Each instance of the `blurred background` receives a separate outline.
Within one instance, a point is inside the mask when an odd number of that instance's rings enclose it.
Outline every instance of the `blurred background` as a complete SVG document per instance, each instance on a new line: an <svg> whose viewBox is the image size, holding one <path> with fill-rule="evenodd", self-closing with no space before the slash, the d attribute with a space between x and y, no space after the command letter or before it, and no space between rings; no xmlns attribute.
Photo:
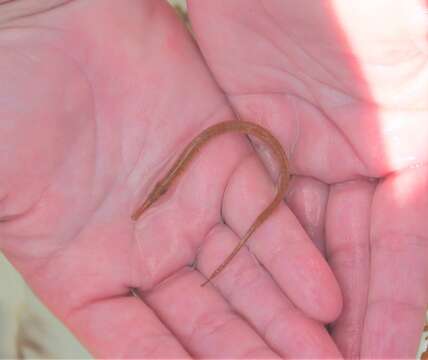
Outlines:
<svg viewBox="0 0 428 360"><path fill-rule="evenodd" d="M19 275L0 252L0 359L10 358L14 359L55 358L91 359L91 356L73 336L36 298ZM185 0L169 0L183 20L187 23ZM421 358L423 351L427 349L428 343L428 329L422 334L420 347L417 359ZM428 359L428 351L424 359Z"/></svg>

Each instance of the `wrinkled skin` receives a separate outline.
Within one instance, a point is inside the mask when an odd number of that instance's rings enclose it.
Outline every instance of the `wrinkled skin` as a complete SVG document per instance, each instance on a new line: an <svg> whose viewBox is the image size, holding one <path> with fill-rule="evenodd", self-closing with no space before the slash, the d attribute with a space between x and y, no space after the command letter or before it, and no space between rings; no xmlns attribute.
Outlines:
<svg viewBox="0 0 428 360"><path fill-rule="evenodd" d="M188 7L198 49L170 7L158 0L74 0L43 12L43 1L25 3L0 0L0 247L35 292L95 356L108 357L414 357L428 300L428 170L428 55L426 3L416 0L343 1L277 0L190 1ZM216 122L234 118L236 112L271 129L286 148L294 177L285 202L249 241L248 245L207 288L199 285L224 258L273 195L275 167L265 147L238 135L224 135L208 144L174 188L135 223L129 217L178 152L201 130ZM329 333L323 325L331 323Z"/></svg>

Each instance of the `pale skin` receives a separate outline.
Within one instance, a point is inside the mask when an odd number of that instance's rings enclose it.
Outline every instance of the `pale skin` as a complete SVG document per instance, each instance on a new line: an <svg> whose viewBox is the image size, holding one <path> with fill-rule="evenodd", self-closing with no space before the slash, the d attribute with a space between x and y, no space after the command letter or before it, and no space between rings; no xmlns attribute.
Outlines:
<svg viewBox="0 0 428 360"><path fill-rule="evenodd" d="M96 357L303 357L307 358L368 357L414 357L422 328L428 295L427 243L428 177L425 164L428 156L426 12L422 1L297 1L241 1L188 2L197 48L171 10L160 1L116 0L71 1L66 5L40 14L40 0L36 9L23 16L21 2L0 2L0 175L0 247L39 296ZM200 285L225 258L275 194L275 162L264 147L237 134L225 134L210 141L166 195L135 222L130 217L182 148L207 127L233 117L236 112L273 132L288 155L293 178L286 199L252 236L221 274L203 289ZM129 295L136 288L141 298ZM329 334L323 324L331 322Z"/></svg>

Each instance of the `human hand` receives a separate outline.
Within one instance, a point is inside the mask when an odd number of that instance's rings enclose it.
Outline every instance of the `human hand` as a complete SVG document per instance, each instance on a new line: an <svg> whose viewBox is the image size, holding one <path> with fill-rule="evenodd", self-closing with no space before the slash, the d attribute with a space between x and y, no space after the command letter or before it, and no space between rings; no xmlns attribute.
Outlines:
<svg viewBox="0 0 428 360"><path fill-rule="evenodd" d="M270 128L282 136L283 144L288 148L295 178L287 202L319 247L326 255L341 286L344 297L344 312L331 328L333 336L345 357L380 358L414 357L422 329L428 298L427 226L428 206L428 127L427 8L421 1L338 1L326 2L279 0L263 1L207 2L189 1L189 10L195 36L210 69L239 114L264 119Z"/></svg>
<svg viewBox="0 0 428 360"><path fill-rule="evenodd" d="M19 2L7 1L0 5L1 22L0 39L1 118L0 129L0 247L37 294L97 357L264 357L287 356L338 357L339 352L322 324L335 319L342 306L339 289L326 263L291 212L284 204L250 239L249 246L263 267L244 248L212 285L201 289L200 283L224 258L274 192L274 187L247 141L241 136L225 135L208 144L173 190L136 223L129 218L154 182L168 168L168 162L194 135L211 124L234 117L229 104L211 77L187 33L166 4L158 1L60 1L50 9L36 7L47 3L27 0L24 10ZM277 135L287 145L287 131L281 125ZM197 271L189 267L197 257Z"/></svg>

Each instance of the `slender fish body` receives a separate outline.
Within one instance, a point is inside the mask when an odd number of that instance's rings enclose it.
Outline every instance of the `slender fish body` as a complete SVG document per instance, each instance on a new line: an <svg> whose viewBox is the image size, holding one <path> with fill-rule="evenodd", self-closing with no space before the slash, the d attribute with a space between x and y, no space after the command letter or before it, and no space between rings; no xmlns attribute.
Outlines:
<svg viewBox="0 0 428 360"><path fill-rule="evenodd" d="M269 146L277 161L279 166L279 174L277 182L277 191L275 196L269 205L260 213L242 238L230 254L216 269L201 286L205 285L209 282L222 271L245 244L249 238L254 232L272 213L282 201L288 186L289 178L288 162L287 157L280 143L268 130L261 126L247 121L237 120L235 121L227 121L218 123L204 130L189 143L181 153L167 173L155 186L141 206L131 215L132 219L136 220L156 201L162 196L184 171L203 146L212 139L222 134L232 132L245 134L253 136L259 139Z"/></svg>

